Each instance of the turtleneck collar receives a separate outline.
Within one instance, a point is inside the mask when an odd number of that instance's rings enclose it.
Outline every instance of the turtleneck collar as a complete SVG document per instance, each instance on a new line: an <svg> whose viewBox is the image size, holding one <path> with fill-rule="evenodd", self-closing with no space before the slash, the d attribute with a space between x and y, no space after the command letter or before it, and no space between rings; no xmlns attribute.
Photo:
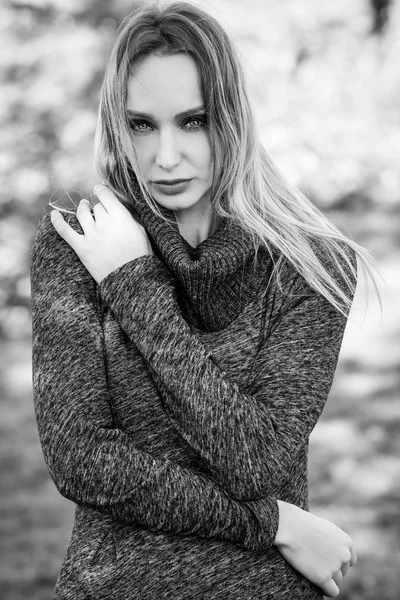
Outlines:
<svg viewBox="0 0 400 600"><path fill-rule="evenodd" d="M257 262L254 261L255 252L250 235L233 219L223 218L214 233L194 248L180 234L174 213L160 206L160 212L174 223L167 223L153 212L144 200L135 200L135 210L152 243L153 251L166 265L176 278L177 284L177 299L185 319L196 327L205 331L217 331L223 329L240 314L246 305L254 299L262 284L268 280L272 267L272 261L267 250L260 247Z"/></svg>

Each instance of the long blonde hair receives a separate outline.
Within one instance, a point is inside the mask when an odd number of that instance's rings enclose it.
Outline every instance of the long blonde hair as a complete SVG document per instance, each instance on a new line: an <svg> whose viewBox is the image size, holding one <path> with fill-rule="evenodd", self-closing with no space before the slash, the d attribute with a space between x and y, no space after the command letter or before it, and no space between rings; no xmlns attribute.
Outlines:
<svg viewBox="0 0 400 600"><path fill-rule="evenodd" d="M207 126L214 163L214 174L211 196L212 207L217 216L234 219L251 234L256 254L260 244L278 250L279 257L274 266L274 276L278 286L284 260L289 261L308 283L342 313L348 315L357 280L356 257L379 295L372 269L376 269L369 252L344 235L300 190L290 186L274 164L259 140L247 92L243 71L235 46L216 19L198 8L185 2L176 2L164 7L157 5L135 8L121 23L111 50L100 95L100 105L95 144L95 162L101 180L110 187L121 201L132 208L132 200L139 191L155 213L164 218L142 181L130 131L126 108L128 79L135 64L150 54L165 55L184 53L195 61L199 72L201 89L207 113ZM327 268L326 257L334 269L335 275Z"/></svg>

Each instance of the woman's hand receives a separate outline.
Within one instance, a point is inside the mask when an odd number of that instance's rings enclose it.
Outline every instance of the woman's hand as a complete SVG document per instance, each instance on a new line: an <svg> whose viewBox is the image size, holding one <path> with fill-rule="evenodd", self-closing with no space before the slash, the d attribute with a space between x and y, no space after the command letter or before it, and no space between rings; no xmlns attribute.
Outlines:
<svg viewBox="0 0 400 600"><path fill-rule="evenodd" d="M153 255L152 249L145 230L119 201L112 191L104 185L98 185L94 189L99 201L93 208L94 217L90 211L90 206L88 200L82 200L78 206L76 215L85 235L80 235L67 224L59 211L55 210L51 211L51 219L54 227L61 237L71 246L94 279L98 283L110 273L129 261L144 255Z"/></svg>
<svg viewBox="0 0 400 600"><path fill-rule="evenodd" d="M339 594L339 586L349 567L356 563L357 558L352 539L344 532L330 521L316 516L290 503L278 501L279 509L279 526L274 543L283 556L293 567L310 581L320 587L326 596L334 597Z"/></svg>

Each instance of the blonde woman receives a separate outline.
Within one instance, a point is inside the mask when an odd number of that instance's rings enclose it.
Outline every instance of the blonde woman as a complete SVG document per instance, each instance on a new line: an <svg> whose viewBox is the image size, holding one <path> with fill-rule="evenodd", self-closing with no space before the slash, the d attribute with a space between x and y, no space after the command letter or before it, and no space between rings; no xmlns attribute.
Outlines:
<svg viewBox="0 0 400 600"><path fill-rule="evenodd" d="M56 588L55 599L277 599L284 598L313 599L338 595L343 576L357 560L353 539L334 524L308 512L307 483L308 438L327 400L356 283L356 257L369 273L367 252L341 234L304 196L284 181L258 140L241 68L232 42L215 19L191 5L178 2L166 7L150 6L134 10L121 24L109 59L102 89L96 144L97 165L102 184L95 188L96 204L82 200L73 216L54 210L41 221L32 252L33 351L34 397L39 433L47 466L60 493L77 504L74 528Z"/></svg>

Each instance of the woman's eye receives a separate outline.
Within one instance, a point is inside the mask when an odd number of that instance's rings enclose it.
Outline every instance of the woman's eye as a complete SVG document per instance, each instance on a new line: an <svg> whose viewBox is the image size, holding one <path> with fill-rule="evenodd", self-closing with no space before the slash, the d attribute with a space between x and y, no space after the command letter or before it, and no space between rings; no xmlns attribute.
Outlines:
<svg viewBox="0 0 400 600"><path fill-rule="evenodd" d="M206 124L206 116L193 116L189 118L182 124L182 128L188 131L196 131L202 129ZM129 125L131 129L134 133L147 133L153 131L153 126L145 121L134 120L130 120Z"/></svg>
<svg viewBox="0 0 400 600"><path fill-rule="evenodd" d="M149 131L151 131L151 126L145 122L143 121L130 121L130 128L135 132L141 133L145 133Z"/></svg>
<svg viewBox="0 0 400 600"><path fill-rule="evenodd" d="M190 130L196 130L200 129L205 126L206 122L206 121L205 117L201 116L194 116L187 120L184 124L184 128Z"/></svg>

